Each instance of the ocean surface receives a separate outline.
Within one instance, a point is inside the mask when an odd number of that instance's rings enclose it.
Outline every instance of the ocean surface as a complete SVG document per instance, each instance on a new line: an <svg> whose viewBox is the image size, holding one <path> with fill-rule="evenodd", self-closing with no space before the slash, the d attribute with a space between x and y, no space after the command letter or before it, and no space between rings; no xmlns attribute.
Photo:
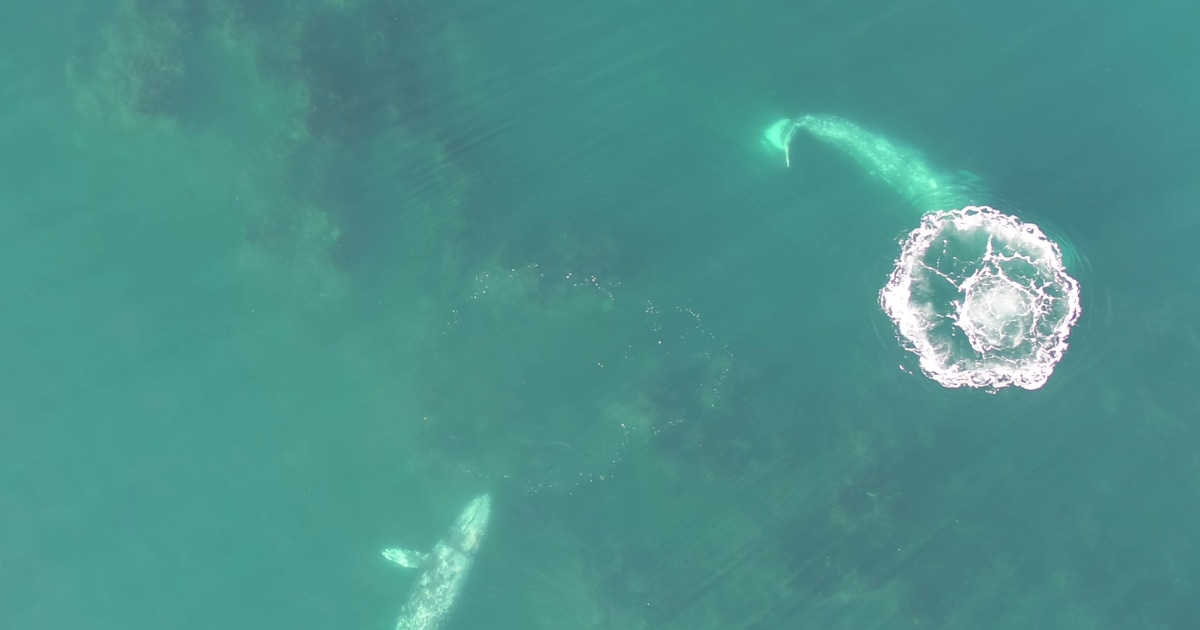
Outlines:
<svg viewBox="0 0 1200 630"><path fill-rule="evenodd" d="M491 493L493 510L484 544L443 629L720 630L916 628L1197 629L1200 619L1200 9L1193 3L883 1L747 3L357 0L80 0L0 7L0 357L0 629L391 629L418 576L383 560L384 547L432 548L474 495ZM771 122L800 114L838 115L978 182L982 202L1037 224L1061 244L1084 306L1055 375L1039 390L946 389L924 376L879 305L879 292L920 213L842 153L805 138L791 144L791 169L762 140Z"/></svg>

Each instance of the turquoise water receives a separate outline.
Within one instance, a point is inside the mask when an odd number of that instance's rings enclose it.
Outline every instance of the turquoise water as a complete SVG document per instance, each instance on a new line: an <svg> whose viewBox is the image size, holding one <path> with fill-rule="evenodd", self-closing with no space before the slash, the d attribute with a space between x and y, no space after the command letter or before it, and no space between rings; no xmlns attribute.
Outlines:
<svg viewBox="0 0 1200 630"><path fill-rule="evenodd" d="M416 578L378 556L385 546L431 547L476 492L494 495L488 535L446 628L642 629L905 628L1199 628L1200 434L1200 303L1195 245L1200 166L1197 8L1165 1L1138 4L770 3L711 8L687 3L426 3L373 0L202 3L125 1L0 8L0 32L10 51L0 59L0 270L0 545L0 628L391 628ZM918 213L844 157L815 142L793 144L791 170L759 142L775 119L811 112L838 115L919 150L940 167L977 173L994 205L1036 222L1075 252L1068 264L1083 286L1084 312L1056 374L1036 392L945 390L913 370L876 298ZM552 276L545 291L518 284L481 303L479 276L533 264ZM578 293L565 273L601 283L610 294Z"/></svg>

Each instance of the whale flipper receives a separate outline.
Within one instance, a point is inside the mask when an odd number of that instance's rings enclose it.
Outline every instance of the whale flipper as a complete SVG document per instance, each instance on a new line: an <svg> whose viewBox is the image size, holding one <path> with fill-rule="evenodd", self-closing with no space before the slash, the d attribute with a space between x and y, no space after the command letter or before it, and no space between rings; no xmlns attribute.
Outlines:
<svg viewBox="0 0 1200 630"><path fill-rule="evenodd" d="M419 552L411 550L396 548L391 548L383 550L382 554L384 558L402 567L409 568L419 568L424 566L429 555L428 553Z"/></svg>

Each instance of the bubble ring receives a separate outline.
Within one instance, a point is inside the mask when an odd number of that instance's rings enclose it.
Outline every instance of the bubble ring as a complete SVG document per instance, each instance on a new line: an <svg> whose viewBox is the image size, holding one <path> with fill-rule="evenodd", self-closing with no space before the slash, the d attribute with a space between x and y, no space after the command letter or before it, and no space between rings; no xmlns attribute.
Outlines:
<svg viewBox="0 0 1200 630"><path fill-rule="evenodd" d="M969 387L997 390L1011 386L1032 390L1043 387L1066 351L1070 330L1081 314L1079 283L1067 273L1060 248L1035 225L985 206L969 206L960 209L927 213L906 239L889 280L880 293L880 305L895 324L902 343L919 357L922 372L946 388Z"/></svg>

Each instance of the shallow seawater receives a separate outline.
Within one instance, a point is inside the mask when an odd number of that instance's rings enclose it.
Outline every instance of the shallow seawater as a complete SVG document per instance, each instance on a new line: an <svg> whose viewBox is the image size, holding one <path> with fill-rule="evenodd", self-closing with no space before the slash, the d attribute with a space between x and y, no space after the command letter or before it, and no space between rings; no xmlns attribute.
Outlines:
<svg viewBox="0 0 1200 630"><path fill-rule="evenodd" d="M0 33L10 49L0 66L0 248L0 289L7 298L0 328L0 628L392 628L419 575L384 561L383 548L433 549L474 495L491 493L491 520L444 628L640 629L907 628L1192 628L1200 626L1195 531L1200 531L1199 267L1194 251L1200 124L1195 9L1167 1L1134 6L859 2L738 6L313 0L284 3L110 0L0 9ZM970 173L970 200L1032 221L1058 243L1081 289L1082 315L1049 382L1035 390L946 389L925 376L878 303L902 242L924 211L838 148L797 135L787 168L762 135L775 120L807 114L843 117L949 173ZM491 294L479 309L480 276L548 269L547 287Z"/></svg>

